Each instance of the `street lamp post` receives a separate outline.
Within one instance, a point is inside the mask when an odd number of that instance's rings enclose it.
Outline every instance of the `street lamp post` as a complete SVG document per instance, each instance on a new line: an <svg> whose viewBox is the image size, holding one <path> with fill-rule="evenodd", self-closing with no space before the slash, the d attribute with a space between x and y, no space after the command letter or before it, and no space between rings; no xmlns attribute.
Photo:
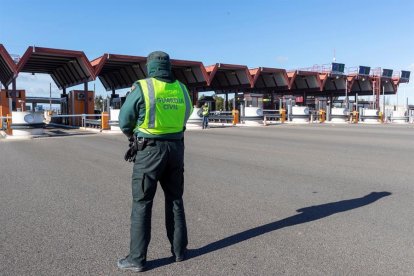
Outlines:
<svg viewBox="0 0 414 276"><path fill-rule="evenodd" d="M383 92L383 118L387 118L385 116L385 87L383 84L382 88Z"/></svg>
<svg viewBox="0 0 414 276"><path fill-rule="evenodd" d="M345 78L346 82L345 89L345 98L346 108L348 111L348 105L349 107L348 100L348 80L349 79Z"/></svg>
<svg viewBox="0 0 414 276"><path fill-rule="evenodd" d="M50 104L49 109L50 113L52 110L52 95L51 97L52 90L51 86L52 86L50 82L50 89L49 102L49 106Z"/></svg>

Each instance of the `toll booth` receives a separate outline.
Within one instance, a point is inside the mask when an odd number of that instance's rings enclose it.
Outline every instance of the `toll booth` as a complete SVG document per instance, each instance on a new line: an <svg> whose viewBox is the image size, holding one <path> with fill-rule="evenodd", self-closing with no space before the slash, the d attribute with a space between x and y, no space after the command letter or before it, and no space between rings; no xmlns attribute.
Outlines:
<svg viewBox="0 0 414 276"><path fill-rule="evenodd" d="M10 108L11 106L13 110L24 111L26 110L25 104L26 100L26 95L25 90L16 90L16 97L17 101L14 105L12 102L12 91L9 90L7 91L3 89L0 92L0 103L1 113L0 111L1 116L7 116L5 115L10 114L11 110Z"/></svg>
<svg viewBox="0 0 414 276"><path fill-rule="evenodd" d="M263 103L264 95L262 94L251 93L247 93L245 94L244 95L244 101L242 105L240 107L241 119L244 121L248 120L251 121L262 121L263 119Z"/></svg>
<svg viewBox="0 0 414 276"><path fill-rule="evenodd" d="M79 90L73 90L69 92L67 99L67 103L66 101L68 114L69 115L94 114L94 91L89 91ZM70 117L68 121L70 125L75 126L82 126L82 116L77 116L75 117ZM84 98L87 97L87 99Z"/></svg>
<svg viewBox="0 0 414 276"><path fill-rule="evenodd" d="M263 108L263 94L250 93L246 93L244 96L245 107L252 107Z"/></svg>
<svg viewBox="0 0 414 276"><path fill-rule="evenodd" d="M12 91L3 89L1 90L0 91L0 117L6 117L8 114L11 115L13 110L21 111L25 111L26 109L25 103L26 101L26 95L25 90L16 90L16 102L13 102L13 98ZM4 120L0 120L0 128L3 126L2 121Z"/></svg>

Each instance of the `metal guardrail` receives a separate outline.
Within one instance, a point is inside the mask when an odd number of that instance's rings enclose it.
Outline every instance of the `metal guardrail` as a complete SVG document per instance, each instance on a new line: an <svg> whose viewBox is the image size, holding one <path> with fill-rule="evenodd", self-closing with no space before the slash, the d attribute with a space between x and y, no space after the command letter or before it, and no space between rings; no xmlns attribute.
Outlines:
<svg viewBox="0 0 414 276"><path fill-rule="evenodd" d="M234 118L232 114L232 111L215 111L209 113L209 122L220 122L220 123L224 122L229 123L233 122Z"/></svg>
<svg viewBox="0 0 414 276"><path fill-rule="evenodd" d="M56 118L81 118L81 127L85 127L84 128L88 125L98 126L100 129L101 125L101 120L103 119L96 119L96 117L98 117L102 118L103 115L101 114L76 114L74 115L54 115L50 116L51 119ZM94 119L87 119L91 117L94 117ZM106 115L104 116L108 116L110 115Z"/></svg>
<svg viewBox="0 0 414 276"><path fill-rule="evenodd" d="M280 110L263 110L264 121L276 121L276 120L281 118L282 116L280 112Z"/></svg>
<svg viewBox="0 0 414 276"><path fill-rule="evenodd" d="M96 120L90 119L84 119L83 123L85 127L87 126L91 126L99 128L101 128L102 124L102 122L99 118L99 120L94 119Z"/></svg>
<svg viewBox="0 0 414 276"><path fill-rule="evenodd" d="M109 124L111 126L119 126L119 121L111 121L110 119Z"/></svg>

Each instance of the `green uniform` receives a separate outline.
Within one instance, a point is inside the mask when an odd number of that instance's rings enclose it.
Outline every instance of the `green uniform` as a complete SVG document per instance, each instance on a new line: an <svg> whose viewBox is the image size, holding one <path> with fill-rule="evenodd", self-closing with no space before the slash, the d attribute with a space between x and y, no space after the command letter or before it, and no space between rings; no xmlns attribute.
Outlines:
<svg viewBox="0 0 414 276"><path fill-rule="evenodd" d="M133 135L147 140L147 144L143 150L137 152L136 160L134 164L132 178L132 195L133 199L131 217L130 240L130 252L127 258L129 262L141 267L146 265L147 250L151 235L151 212L158 181L165 194L165 221L168 238L171 244L171 251L177 257L183 256L188 242L184 207L182 198L184 189L184 146L183 133L185 124L192 111L191 100L186 87L177 80L165 81L160 78L149 78L135 82L120 111L119 119L120 129L128 136Z"/></svg>

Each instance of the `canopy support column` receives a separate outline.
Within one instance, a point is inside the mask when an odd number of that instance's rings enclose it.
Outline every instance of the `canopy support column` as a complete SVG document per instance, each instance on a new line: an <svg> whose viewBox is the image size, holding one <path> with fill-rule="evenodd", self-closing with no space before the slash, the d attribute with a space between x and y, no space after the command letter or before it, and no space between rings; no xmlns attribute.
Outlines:
<svg viewBox="0 0 414 276"><path fill-rule="evenodd" d="M17 93L16 88L16 79L14 78L12 82L12 109L10 110L15 111L16 111L17 106L17 102L16 93Z"/></svg>
<svg viewBox="0 0 414 276"><path fill-rule="evenodd" d="M198 106L198 91L194 90L190 92L189 90L189 93L191 93L190 96L192 98L192 102L193 106Z"/></svg>
<svg viewBox="0 0 414 276"><path fill-rule="evenodd" d="M271 107L273 109L275 109L274 96L274 92L273 89L270 93Z"/></svg>
<svg viewBox="0 0 414 276"><path fill-rule="evenodd" d="M85 82L84 85L84 113L87 114L88 110L88 82Z"/></svg>
<svg viewBox="0 0 414 276"><path fill-rule="evenodd" d="M303 93L303 106L306 106L306 102L307 94L305 90Z"/></svg>

